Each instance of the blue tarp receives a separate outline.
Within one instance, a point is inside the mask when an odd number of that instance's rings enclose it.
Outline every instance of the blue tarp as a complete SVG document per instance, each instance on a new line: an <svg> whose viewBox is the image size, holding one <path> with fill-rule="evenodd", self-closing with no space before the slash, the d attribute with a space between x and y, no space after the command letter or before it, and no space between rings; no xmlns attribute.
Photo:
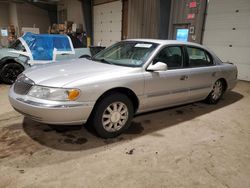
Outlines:
<svg viewBox="0 0 250 188"><path fill-rule="evenodd" d="M53 52L55 48L58 52L63 52L67 53L68 52L72 54L73 50L71 46L70 40L66 35L52 34L54 35L44 34L35 34L31 33L27 32L29 33L25 33L22 37L27 44L31 52L34 61L35 60L53 60Z"/></svg>

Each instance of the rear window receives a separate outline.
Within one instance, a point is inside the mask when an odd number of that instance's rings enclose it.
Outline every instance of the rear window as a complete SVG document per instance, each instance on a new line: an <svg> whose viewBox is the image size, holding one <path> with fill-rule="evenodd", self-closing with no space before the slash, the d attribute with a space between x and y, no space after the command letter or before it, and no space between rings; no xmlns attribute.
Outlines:
<svg viewBox="0 0 250 188"><path fill-rule="evenodd" d="M187 51L189 59L189 66L192 67L194 67L209 66L213 65L213 63L211 57L206 51L199 48L191 47L187 47Z"/></svg>

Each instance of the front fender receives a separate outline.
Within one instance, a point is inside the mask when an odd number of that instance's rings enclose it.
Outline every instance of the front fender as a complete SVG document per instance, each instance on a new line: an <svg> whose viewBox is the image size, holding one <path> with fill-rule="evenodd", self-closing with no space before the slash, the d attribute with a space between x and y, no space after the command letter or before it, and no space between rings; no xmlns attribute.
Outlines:
<svg viewBox="0 0 250 188"><path fill-rule="evenodd" d="M78 88L82 91L82 95L80 96L79 101L90 101L94 102L95 101L102 95L107 91L112 90L116 88L123 88L128 89L134 92L137 97L140 98L143 96L144 90L144 78L142 74L143 73L138 72L136 73L125 76L120 75L120 78L118 77L112 79L108 79L107 76L100 76L103 78L95 80L94 78L85 78L84 80L85 84L81 84L82 81L72 83L65 86L63 87L74 88Z"/></svg>
<svg viewBox="0 0 250 188"><path fill-rule="evenodd" d="M16 57L6 56L8 57L5 57L1 59L0 60L0 68L1 68L6 64L10 62L15 62L20 64L26 69L30 67L30 65L28 64L17 60Z"/></svg>
<svg viewBox="0 0 250 188"><path fill-rule="evenodd" d="M1 64L4 63L9 60L14 60L15 58L16 57L7 56L0 59L0 61Z"/></svg>

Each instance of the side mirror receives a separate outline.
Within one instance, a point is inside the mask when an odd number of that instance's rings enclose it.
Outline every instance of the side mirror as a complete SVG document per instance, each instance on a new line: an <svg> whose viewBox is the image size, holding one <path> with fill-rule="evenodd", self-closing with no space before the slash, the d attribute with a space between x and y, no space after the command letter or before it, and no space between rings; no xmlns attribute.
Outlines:
<svg viewBox="0 0 250 188"><path fill-rule="evenodd" d="M157 62L153 64L152 62L149 66L148 65L147 71L166 71L167 69L167 64L162 62Z"/></svg>

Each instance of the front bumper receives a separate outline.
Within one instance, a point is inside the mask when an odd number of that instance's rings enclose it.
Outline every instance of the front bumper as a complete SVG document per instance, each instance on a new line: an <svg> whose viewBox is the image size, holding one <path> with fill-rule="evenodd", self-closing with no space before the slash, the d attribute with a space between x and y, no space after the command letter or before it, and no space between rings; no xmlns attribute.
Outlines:
<svg viewBox="0 0 250 188"><path fill-rule="evenodd" d="M65 102L51 101L38 99L24 95L19 95L14 92L13 87L11 87L9 93L9 100L14 109L22 114L27 117L35 121L48 124L69 125L76 125L85 123L88 119L93 108L95 102Z"/></svg>

